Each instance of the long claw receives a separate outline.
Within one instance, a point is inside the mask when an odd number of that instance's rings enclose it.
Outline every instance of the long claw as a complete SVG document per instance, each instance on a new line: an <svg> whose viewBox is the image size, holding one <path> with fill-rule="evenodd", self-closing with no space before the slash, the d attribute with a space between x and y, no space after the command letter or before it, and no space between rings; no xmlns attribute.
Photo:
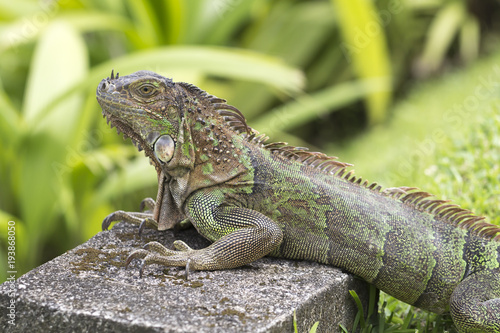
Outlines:
<svg viewBox="0 0 500 333"><path fill-rule="evenodd" d="M149 227L157 228L158 224L154 219L148 217L144 219L140 223L138 231L138 235L141 236L144 229L144 228L148 226Z"/></svg>
<svg viewBox="0 0 500 333"><path fill-rule="evenodd" d="M149 253L149 251L141 249L133 251L129 256L128 255L125 265L126 269L130 263L133 259L138 258L142 259L146 257Z"/></svg>
<svg viewBox="0 0 500 333"><path fill-rule="evenodd" d="M112 221L111 220L110 215L108 215L103 221L101 226L103 231L108 230L109 227Z"/></svg>
<svg viewBox="0 0 500 333"><path fill-rule="evenodd" d="M145 221L146 226L153 228L158 228L158 223L152 218L153 216L150 211L144 212L128 212L121 210L119 210L112 213L105 217L102 223L102 230L108 230L108 229L112 222L121 221L128 222L137 225L139 225ZM147 208L152 202L154 205L154 201L150 198L145 200Z"/></svg>
<svg viewBox="0 0 500 333"><path fill-rule="evenodd" d="M140 238L145 227L147 222L145 218L140 224L138 230L138 235Z"/></svg>
<svg viewBox="0 0 500 333"><path fill-rule="evenodd" d="M145 260L142 260L140 267L139 273L139 277L142 278L144 269L146 263Z"/></svg>
<svg viewBox="0 0 500 333"><path fill-rule="evenodd" d="M189 258L186 263L185 270L185 280L187 281L189 280L190 270L190 264L191 260Z"/></svg>

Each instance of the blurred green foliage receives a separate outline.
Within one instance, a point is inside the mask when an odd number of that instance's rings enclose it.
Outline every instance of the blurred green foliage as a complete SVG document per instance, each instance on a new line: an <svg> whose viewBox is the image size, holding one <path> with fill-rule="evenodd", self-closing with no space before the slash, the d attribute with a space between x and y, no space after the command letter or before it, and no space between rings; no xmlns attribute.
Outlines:
<svg viewBox="0 0 500 333"><path fill-rule="evenodd" d="M141 198L155 195L156 175L144 157L112 131L100 117L100 110L95 100L95 86L114 69L124 75L140 69L152 70L178 81L187 81L227 100L244 112L252 126L276 140L302 145L326 146L333 139L348 143L358 134L380 133L380 128L391 134L391 119L405 113L401 107L389 111L395 97L403 96L414 84L413 78L424 78L473 61L482 53L490 52L498 40L499 4L494 0L477 1L455 0L319 0L313 1L301 0L41 0L0 0L0 239L0 267L6 267L7 221L16 221L16 267L18 275L84 241L100 230L100 223L107 214L117 209L136 210ZM435 150L447 156L462 146L446 145L448 150ZM428 125L424 120L412 128L425 132ZM419 103L419 107L438 113L445 111ZM439 178L442 183L455 182L456 178ZM390 157L371 153L379 161ZM0 282L7 276L4 268L0 273ZM462 95L450 93L459 102ZM472 142L489 140L471 137ZM385 145L394 147L394 138Z"/></svg>

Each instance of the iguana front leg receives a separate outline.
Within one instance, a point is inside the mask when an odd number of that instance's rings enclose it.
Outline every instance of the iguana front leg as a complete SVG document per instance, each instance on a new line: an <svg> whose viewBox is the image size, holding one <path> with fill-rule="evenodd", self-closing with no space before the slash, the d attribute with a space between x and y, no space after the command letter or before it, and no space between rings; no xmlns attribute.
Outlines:
<svg viewBox="0 0 500 333"><path fill-rule="evenodd" d="M144 228L147 227L159 230L163 230L175 228L184 229L190 225L184 215L177 206L173 197L170 191L170 186L171 176L165 176L164 172L158 173L158 189L156 201L151 198L147 198L142 201L140 208L141 212L133 212L117 211L108 215L103 221L102 226L102 230L107 230L110 224L115 221L124 221L139 225L139 236ZM142 212L145 208L146 210Z"/></svg>
<svg viewBox="0 0 500 333"><path fill-rule="evenodd" d="M176 241L174 245L178 251L168 249L156 242L147 243L146 247L151 251L141 249L133 252L127 260L128 264L133 258L144 258L141 269L146 265L157 264L168 266L185 266L189 269L200 270L213 270L233 268L247 264L268 254L282 242L283 236L282 231L276 222L261 213L251 209L221 204L221 193L216 191L201 191L189 198L187 204L187 211L191 221L201 234L215 243L201 250L192 250L184 242Z"/></svg>

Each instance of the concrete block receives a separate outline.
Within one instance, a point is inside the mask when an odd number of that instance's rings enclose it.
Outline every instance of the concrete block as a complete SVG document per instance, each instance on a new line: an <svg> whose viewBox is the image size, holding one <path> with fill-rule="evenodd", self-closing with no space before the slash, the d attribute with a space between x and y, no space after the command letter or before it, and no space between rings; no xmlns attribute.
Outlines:
<svg viewBox="0 0 500 333"><path fill-rule="evenodd" d="M128 270L124 269L124 262L130 252L153 240L169 245L176 239L181 239L194 248L202 248L210 244L192 229L178 232L146 230L141 238L137 234L137 227L124 223L118 223L109 231L101 232L87 242L36 268L16 280L16 296L10 298L8 281L0 286L0 331L5 332L243 332L293 332L293 313L295 309L299 332L307 332L316 321L320 321L319 332L339 332L340 323L350 329L357 310L348 290L354 289L366 301L368 293L368 284L336 268L311 262L264 258L241 268L223 271L195 271L190 274L189 280L184 280L184 268L169 268L157 265L146 266L143 278L139 278L139 261L133 261ZM9 323L11 299L15 300L15 326Z"/></svg>

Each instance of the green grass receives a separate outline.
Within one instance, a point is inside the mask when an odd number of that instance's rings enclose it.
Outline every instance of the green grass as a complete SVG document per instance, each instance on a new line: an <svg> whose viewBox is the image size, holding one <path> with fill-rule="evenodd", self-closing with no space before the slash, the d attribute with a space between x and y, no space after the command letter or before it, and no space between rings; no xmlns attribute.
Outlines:
<svg viewBox="0 0 500 333"><path fill-rule="evenodd" d="M449 316L440 316L432 313L428 313L404 304L381 292L379 300L377 296L377 290L374 286L370 286L370 293L368 303L368 313L365 314L361 301L355 291L351 290L350 292L357 306L358 310L353 326L352 332L368 333L387 333L391 332L408 333L440 333L444 332L451 333L457 333ZM342 332L346 333L350 332L342 325L340 325Z"/></svg>

